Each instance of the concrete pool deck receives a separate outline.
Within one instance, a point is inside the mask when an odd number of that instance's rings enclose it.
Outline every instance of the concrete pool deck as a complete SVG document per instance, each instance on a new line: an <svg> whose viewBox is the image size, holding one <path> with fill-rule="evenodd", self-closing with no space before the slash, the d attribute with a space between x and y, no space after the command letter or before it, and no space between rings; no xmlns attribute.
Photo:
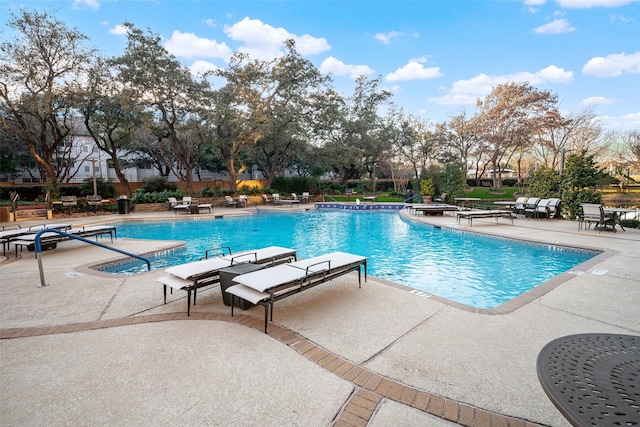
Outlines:
<svg viewBox="0 0 640 427"><path fill-rule="evenodd" d="M640 334L640 230L612 233L578 229L577 222L516 219L513 224L480 218L470 227L451 216L411 216L412 220L427 222L437 226L499 236L604 250L607 255L565 274L565 280L504 314L477 313L372 277L358 290L356 275L349 275L277 303L268 336L262 332L262 307L254 308L231 317L217 286L200 292L191 317L186 317L186 293L173 293L163 305L161 285L155 281L163 272L117 277L88 271L87 266L115 256L102 249L70 241L42 254L48 287L41 287L36 260L31 251L0 263L0 289L3 295L0 316L0 422L4 425L321 425L424 425L513 426L538 425L569 426L544 393L536 377L536 355L547 342L564 335L589 332ZM170 212L104 216L68 220L75 224L146 218L193 219ZM170 247L172 242L119 239L114 246L134 253ZM242 213L240 209L216 209L215 215Z"/></svg>

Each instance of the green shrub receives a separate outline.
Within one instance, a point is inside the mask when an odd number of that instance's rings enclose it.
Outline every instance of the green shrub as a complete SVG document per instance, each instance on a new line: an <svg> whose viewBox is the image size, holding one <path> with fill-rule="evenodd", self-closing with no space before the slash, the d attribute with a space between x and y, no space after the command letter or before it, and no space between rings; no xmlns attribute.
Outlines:
<svg viewBox="0 0 640 427"><path fill-rule="evenodd" d="M131 200L134 203L162 203L166 202L169 197L174 197L178 199L183 197L187 194L179 190L173 191L147 192L142 187L134 191Z"/></svg>
<svg viewBox="0 0 640 427"><path fill-rule="evenodd" d="M96 178L96 188L97 194L105 198L111 198L115 197L116 187L110 182L106 181L102 178ZM92 195L94 194L93 185L93 178L85 178L82 183L80 187L80 192L81 196Z"/></svg>
<svg viewBox="0 0 640 427"><path fill-rule="evenodd" d="M161 192L173 192L177 191L177 187L175 183L168 182L167 177L155 176L153 177L145 178L143 181L143 186L140 188L143 188L145 192L153 193L154 192L160 193Z"/></svg>
<svg viewBox="0 0 640 427"><path fill-rule="evenodd" d="M640 229L640 220L632 219L623 219L625 220L620 220L620 225L624 227L625 228L629 228Z"/></svg>
<svg viewBox="0 0 640 427"><path fill-rule="evenodd" d="M320 187L316 178L310 177L275 177L270 188L277 189L283 194L292 193L300 194L304 192L316 193Z"/></svg>

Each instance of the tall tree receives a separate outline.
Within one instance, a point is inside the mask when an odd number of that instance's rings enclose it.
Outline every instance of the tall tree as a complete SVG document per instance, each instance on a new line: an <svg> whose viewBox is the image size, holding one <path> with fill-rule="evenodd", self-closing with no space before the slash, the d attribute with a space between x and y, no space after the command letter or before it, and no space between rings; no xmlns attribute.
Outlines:
<svg viewBox="0 0 640 427"><path fill-rule="evenodd" d="M437 125L436 130L436 138L440 143L442 153L443 161L452 160L459 163L463 169L463 176L466 176L471 155L478 145L478 131L476 125L476 121L468 115L467 111L463 109L459 114L453 117L448 121Z"/></svg>
<svg viewBox="0 0 640 427"><path fill-rule="evenodd" d="M266 187L269 188L275 176L282 175L290 164L290 160L296 153L304 151L307 141L312 138L311 133L314 123L318 118L324 105L322 95L328 88L329 78L320 74L316 67L298 54L293 40L286 40L287 54L275 60L265 68L268 70L261 89L261 103L259 104L262 120L260 124L260 136L255 145L255 159L266 176Z"/></svg>
<svg viewBox="0 0 640 427"><path fill-rule="evenodd" d="M215 127L215 146L226 160L230 181L231 190L235 191L237 187L237 175L246 169L246 165L242 160L242 154L255 144L261 136L261 126L265 121L260 89L266 80L267 74L267 65L264 61L251 60L245 53L237 52L232 56L227 69L218 69L213 74L226 80L226 85L213 93L213 107L210 111L211 121Z"/></svg>
<svg viewBox="0 0 640 427"><path fill-rule="evenodd" d="M94 141L97 147L109 156L115 172L127 195L132 196L131 186L123 170L124 163L119 160L125 152L131 148L130 143L135 133L137 128L141 126L143 113L131 90L124 87L114 77L107 61L97 60L95 66L89 70L83 93L81 94L80 109L86 128Z"/></svg>
<svg viewBox="0 0 640 427"><path fill-rule="evenodd" d="M210 88L206 79L196 80L187 68L182 66L160 43L161 37L149 32L145 33L126 22L128 43L124 54L113 61L118 72L118 76L125 88L131 90L137 100L143 102L144 107L156 117L156 132L162 134L170 141L176 161L173 170L179 178L185 181L188 195L193 193L193 173L198 164L202 140L190 138L186 129L194 127L194 122L204 123L204 113L210 99Z"/></svg>
<svg viewBox="0 0 640 427"><path fill-rule="evenodd" d="M60 178L68 176L73 167L74 159L70 157L72 140L70 136L74 127L72 118L75 111L73 103L76 82L82 78L95 57L95 49L85 46L87 37L74 28L70 28L62 21L47 12L30 12L23 9L17 14L13 14L8 24L16 33L13 38L0 44L0 107L2 124L18 143L23 144L33 158L42 178L47 182L54 196L57 195Z"/></svg>
<svg viewBox="0 0 640 427"><path fill-rule="evenodd" d="M341 170L341 180L344 185L349 179L359 177L363 171L368 172L369 177L373 178L376 163L382 159L382 155L389 147L389 142L384 138L388 135L386 127L387 123L382 114L383 107L390 106L391 93L380 88L381 77L370 79L361 75L356 81L353 95L343 100L338 108L333 110L336 114L331 118L336 121L330 139L326 141L325 149L332 154L331 158L337 168Z"/></svg>
<svg viewBox="0 0 640 427"><path fill-rule="evenodd" d="M481 142L489 156L489 160L493 169L494 187L500 188L502 170L516 153L521 150L530 148L533 137L543 124L548 115L556 110L557 96L548 91L539 91L527 83L518 83L510 82L493 88L492 92L482 101L478 101L479 112L476 117L481 137Z"/></svg>

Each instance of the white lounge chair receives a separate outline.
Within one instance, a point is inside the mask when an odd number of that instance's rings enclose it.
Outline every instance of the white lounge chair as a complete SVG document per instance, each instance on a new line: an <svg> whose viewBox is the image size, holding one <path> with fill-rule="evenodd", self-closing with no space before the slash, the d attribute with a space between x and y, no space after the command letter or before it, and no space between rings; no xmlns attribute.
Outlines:
<svg viewBox="0 0 640 427"><path fill-rule="evenodd" d="M191 294L193 290L193 304L196 304L197 289L219 283L219 273L221 269L243 263L250 263L266 265L274 265L296 259L296 250L275 246L260 249L244 251L183 264L165 269L166 275L156 281L163 283L164 301L166 305L166 298L167 288L187 291L187 314L190 316Z"/></svg>
<svg viewBox="0 0 640 427"><path fill-rule="evenodd" d="M270 311L272 321L274 302L326 282L343 275L354 271L358 271L359 287L361 287L361 267L364 267L365 282L367 278L366 266L368 258L357 255L341 252L335 252L329 254L281 265L237 276L233 280L236 284L225 290L235 298L241 298L255 304L263 305L265 309L265 333L267 333L267 325ZM233 315L234 302L231 306L231 314Z"/></svg>
<svg viewBox="0 0 640 427"><path fill-rule="evenodd" d="M185 196L184 198L183 196L181 203L174 206L174 212L184 211L185 212L190 212L192 199L190 196Z"/></svg>

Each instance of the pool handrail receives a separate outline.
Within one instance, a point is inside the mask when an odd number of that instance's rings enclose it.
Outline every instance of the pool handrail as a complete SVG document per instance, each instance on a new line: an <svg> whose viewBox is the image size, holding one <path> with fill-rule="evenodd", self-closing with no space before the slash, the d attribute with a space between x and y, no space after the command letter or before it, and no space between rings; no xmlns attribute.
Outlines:
<svg viewBox="0 0 640 427"><path fill-rule="evenodd" d="M420 195L418 194L416 194L404 200L403 203L412 203L414 199L418 198L417 199L418 203L422 203L422 199Z"/></svg>
<svg viewBox="0 0 640 427"><path fill-rule="evenodd" d="M52 229L46 228L37 232L34 241L34 247L38 264L41 284L38 287L43 287L48 286L45 282L41 251L42 248L40 239L42 234L48 232L52 232L68 238L77 240L110 250L144 261L147 265L148 272L151 270L150 261L147 259L138 255L91 240L72 234L64 232L58 229Z"/></svg>
<svg viewBox="0 0 640 427"><path fill-rule="evenodd" d="M257 204L250 199L252 198L248 198L248 197L244 200L254 206L258 214L259 214L259 210Z"/></svg>
<svg viewBox="0 0 640 427"><path fill-rule="evenodd" d="M322 195L322 199L323 203L325 201L325 197L328 198L337 203L341 203L340 202L331 196L325 193L323 194Z"/></svg>

